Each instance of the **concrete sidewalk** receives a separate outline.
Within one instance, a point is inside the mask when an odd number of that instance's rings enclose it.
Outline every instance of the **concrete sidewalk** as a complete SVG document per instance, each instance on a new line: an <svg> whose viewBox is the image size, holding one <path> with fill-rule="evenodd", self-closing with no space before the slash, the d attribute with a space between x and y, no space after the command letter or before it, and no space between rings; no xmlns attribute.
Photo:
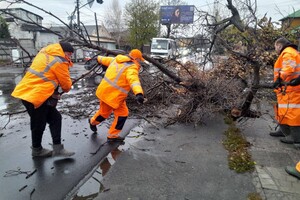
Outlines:
<svg viewBox="0 0 300 200"><path fill-rule="evenodd" d="M264 111L266 114L259 119L249 120L245 122L241 122L239 125L247 139L252 145L250 149L253 158L256 162L256 171L253 175L254 182L263 199L278 200L296 200L300 199L300 181L296 178L289 175L285 172L285 166L294 166L300 159L300 151L295 149L292 144L285 144L280 142L280 138L272 137L268 133L274 129L276 125L273 121L270 116L273 116L273 109L270 107L266 107Z"/></svg>

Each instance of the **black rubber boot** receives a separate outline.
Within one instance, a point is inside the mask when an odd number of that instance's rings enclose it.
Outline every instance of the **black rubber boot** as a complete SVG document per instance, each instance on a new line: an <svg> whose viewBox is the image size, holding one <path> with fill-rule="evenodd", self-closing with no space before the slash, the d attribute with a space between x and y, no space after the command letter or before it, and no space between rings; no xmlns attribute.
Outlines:
<svg viewBox="0 0 300 200"><path fill-rule="evenodd" d="M296 127L291 127L291 135L293 139L295 149L300 150L300 127L298 126L294 126Z"/></svg>
<svg viewBox="0 0 300 200"><path fill-rule="evenodd" d="M278 131L272 131L268 134L271 136L276 137L284 137L284 135L280 129L276 130Z"/></svg>
<svg viewBox="0 0 300 200"><path fill-rule="evenodd" d="M107 138L107 142L111 143L112 142L124 142L124 139L126 138L118 137L116 138Z"/></svg>
<svg viewBox="0 0 300 200"><path fill-rule="evenodd" d="M287 136L279 140L283 143L290 144L292 144L294 143L294 140L292 136L290 135Z"/></svg>
<svg viewBox="0 0 300 200"><path fill-rule="evenodd" d="M90 128L93 132L97 132L97 128L96 125L92 125L90 122L90 119L88 119L88 122L90 126Z"/></svg>

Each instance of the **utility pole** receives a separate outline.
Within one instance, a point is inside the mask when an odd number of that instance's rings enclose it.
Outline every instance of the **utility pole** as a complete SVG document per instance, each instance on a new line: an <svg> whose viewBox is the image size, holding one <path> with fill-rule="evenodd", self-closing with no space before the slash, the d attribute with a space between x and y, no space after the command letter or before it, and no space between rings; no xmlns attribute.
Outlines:
<svg viewBox="0 0 300 200"><path fill-rule="evenodd" d="M214 0L213 7L213 14L217 21L220 19L218 19L219 17L219 9L218 8L219 0Z"/></svg>
<svg viewBox="0 0 300 200"><path fill-rule="evenodd" d="M82 34L81 33L80 23L80 8L81 8L89 4L90 6L90 8L95 0L91 0L87 0L87 3L86 3L80 7L79 8L80 0L76 0L76 5L74 10L71 14L70 19L70 27L71 29L70 34L71 38L73 35L73 31L71 31L75 28L73 24L73 21L75 12L77 12L77 27L78 33ZM98 2L96 3L102 4L103 2L103 0L96 0Z"/></svg>
<svg viewBox="0 0 300 200"><path fill-rule="evenodd" d="M77 14L77 26L79 33L80 31L80 17L79 4L79 0L76 0Z"/></svg>
<svg viewBox="0 0 300 200"><path fill-rule="evenodd" d="M166 24L167 30L167 38L171 37L170 36L171 28L171 23L167 23L169 24Z"/></svg>
<svg viewBox="0 0 300 200"><path fill-rule="evenodd" d="M98 28L97 17L96 13L94 13L95 17L96 28L97 34L97 45L101 46L100 45L99 32Z"/></svg>

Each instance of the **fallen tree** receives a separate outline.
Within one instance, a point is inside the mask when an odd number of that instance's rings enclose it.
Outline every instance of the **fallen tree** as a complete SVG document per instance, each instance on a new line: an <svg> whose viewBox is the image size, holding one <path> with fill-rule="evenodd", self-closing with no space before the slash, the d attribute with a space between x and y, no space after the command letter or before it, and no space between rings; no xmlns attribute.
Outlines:
<svg viewBox="0 0 300 200"><path fill-rule="evenodd" d="M146 68L156 68L160 71L153 73L146 70L141 74L141 78L145 94L148 100L147 105L139 109L130 103L134 101L133 95L129 96L129 106L132 111L139 113L143 113L143 116L158 116L165 107L171 106L175 107L173 114L169 114L166 126L179 122L192 123L198 124L202 122L204 118L213 117L216 112L224 111L231 114L233 118L238 119L244 117L259 117L259 110L255 111L251 110L251 106L260 89L271 89L272 74L272 66L277 56L273 52L273 45L275 38L284 34L291 38L288 31L277 29L269 19L265 18L258 20L250 5L245 4L251 15L246 16L248 20L242 19L238 10L233 4L231 0L227 0L227 7L231 13L230 17L220 20L216 20L221 16L213 16L201 11L197 20L207 23L201 23L210 40L209 49L205 54L200 56L205 58L203 62L199 63L190 62L182 63L170 60L162 63L154 59L147 55L143 55L147 62L141 64ZM77 37L66 37L62 40L71 42L83 47L98 50L100 55L107 54L118 55L115 51L110 50L94 44L82 32L71 29L69 30ZM93 96L94 89L91 89L90 93L80 94L95 99L93 106L90 110L93 110L97 103L94 94ZM86 112L87 108L77 110L83 113L71 114L74 116L79 116L83 117L91 112ZM204 66L208 63L211 63L211 68L207 70ZM261 81L261 77L267 78L265 82ZM67 24L61 21L67 28L71 28ZM25 1L21 1L29 5L35 6ZM51 13L44 11L54 17L56 17ZM61 107L68 108L67 104ZM85 97L77 98L83 100ZM78 107L82 104L79 101ZM222 53L218 52L222 49Z"/></svg>

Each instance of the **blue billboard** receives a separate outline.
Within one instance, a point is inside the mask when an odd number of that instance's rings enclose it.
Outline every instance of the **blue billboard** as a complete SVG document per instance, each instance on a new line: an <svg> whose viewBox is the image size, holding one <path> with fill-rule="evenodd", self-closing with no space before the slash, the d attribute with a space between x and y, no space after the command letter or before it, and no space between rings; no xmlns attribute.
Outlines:
<svg viewBox="0 0 300 200"><path fill-rule="evenodd" d="M189 24L193 23L194 15L194 5L180 5L178 6L161 6L160 9L160 20L161 24Z"/></svg>

